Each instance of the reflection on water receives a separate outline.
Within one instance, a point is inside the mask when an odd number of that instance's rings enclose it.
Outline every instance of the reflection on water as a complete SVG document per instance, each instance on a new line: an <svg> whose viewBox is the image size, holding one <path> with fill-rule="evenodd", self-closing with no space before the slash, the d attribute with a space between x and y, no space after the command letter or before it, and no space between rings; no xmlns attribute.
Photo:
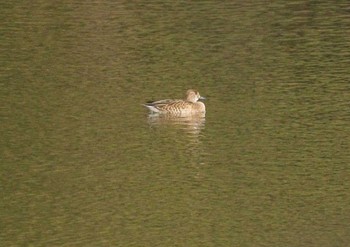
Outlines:
<svg viewBox="0 0 350 247"><path fill-rule="evenodd" d="M179 115L173 114L164 114L150 113L148 116L148 122L151 126L155 127L162 126L166 126L183 129L186 132L193 135L194 136L198 136L205 126L205 113L191 114L184 115L178 114Z"/></svg>
<svg viewBox="0 0 350 247"><path fill-rule="evenodd" d="M153 129L159 129L163 132L167 139L167 142L172 145L168 147L171 154L177 153L181 156L186 157L186 161L185 163L191 170L191 174L190 181L202 182L204 174L201 169L206 163L204 156L205 152L205 144L202 142L205 135L201 132L205 129L205 113L187 114L164 114L150 113L147 118L149 126ZM175 131L175 136L168 133L172 132ZM182 159L181 157L177 157L177 159Z"/></svg>

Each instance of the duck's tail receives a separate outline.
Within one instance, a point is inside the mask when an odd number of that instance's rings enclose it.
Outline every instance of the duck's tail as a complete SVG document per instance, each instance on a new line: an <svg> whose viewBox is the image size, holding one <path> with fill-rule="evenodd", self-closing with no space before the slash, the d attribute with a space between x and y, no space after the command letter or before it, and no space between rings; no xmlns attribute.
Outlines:
<svg viewBox="0 0 350 247"><path fill-rule="evenodd" d="M147 103L145 104L141 104L150 110L152 112L156 112L156 113L160 112L159 109L158 109L151 103Z"/></svg>

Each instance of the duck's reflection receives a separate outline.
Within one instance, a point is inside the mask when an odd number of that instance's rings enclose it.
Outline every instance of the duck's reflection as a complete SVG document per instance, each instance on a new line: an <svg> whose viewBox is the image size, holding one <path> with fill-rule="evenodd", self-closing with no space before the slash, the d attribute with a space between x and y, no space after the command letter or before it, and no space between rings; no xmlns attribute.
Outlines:
<svg viewBox="0 0 350 247"><path fill-rule="evenodd" d="M205 113L189 114L162 114L152 113L148 115L148 122L151 126L155 127L160 126L171 126L182 129L188 133L194 135L198 135L205 126Z"/></svg>
<svg viewBox="0 0 350 247"><path fill-rule="evenodd" d="M187 158L184 159L192 166L193 170L193 177L197 180L201 180L203 175L201 172L201 168L205 163L204 151L204 147L202 142L205 134L200 132L205 128L205 113L193 114L184 115L184 114L177 115L173 114L157 114L153 113L148 115L148 121L149 125L153 128L160 128L164 127L168 131L171 129L180 131L176 131L177 135L175 138L173 135L167 135L168 140L173 146L174 141L176 144L171 148L176 150L177 154Z"/></svg>

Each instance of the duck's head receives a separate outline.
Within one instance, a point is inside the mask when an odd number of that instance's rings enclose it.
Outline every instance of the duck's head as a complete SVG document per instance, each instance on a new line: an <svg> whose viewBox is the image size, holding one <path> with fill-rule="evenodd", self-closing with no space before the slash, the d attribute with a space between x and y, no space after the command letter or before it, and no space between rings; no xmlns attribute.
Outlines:
<svg viewBox="0 0 350 247"><path fill-rule="evenodd" d="M186 101L188 101L194 103L198 101L199 100L204 100L205 98L200 96L199 92L192 89L188 89L190 90L187 90L186 95Z"/></svg>

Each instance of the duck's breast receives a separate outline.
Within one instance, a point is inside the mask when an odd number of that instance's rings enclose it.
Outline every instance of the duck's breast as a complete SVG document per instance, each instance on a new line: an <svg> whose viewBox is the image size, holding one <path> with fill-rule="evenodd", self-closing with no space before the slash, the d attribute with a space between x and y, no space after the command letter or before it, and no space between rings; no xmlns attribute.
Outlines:
<svg viewBox="0 0 350 247"><path fill-rule="evenodd" d="M192 107L192 111L197 112L204 112L206 111L205 104L203 102L197 101L199 102L194 103Z"/></svg>

